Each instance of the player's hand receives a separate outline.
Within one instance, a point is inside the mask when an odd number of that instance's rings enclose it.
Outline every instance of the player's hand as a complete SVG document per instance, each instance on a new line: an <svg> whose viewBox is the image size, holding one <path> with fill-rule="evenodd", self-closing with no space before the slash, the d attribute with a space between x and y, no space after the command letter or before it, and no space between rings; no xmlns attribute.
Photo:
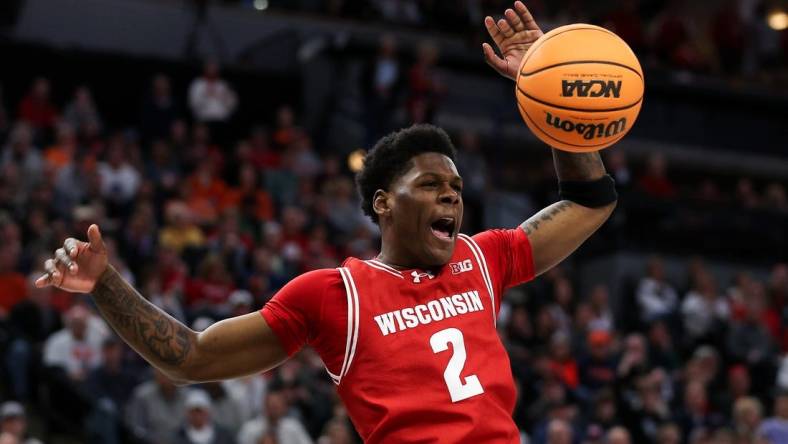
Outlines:
<svg viewBox="0 0 788 444"><path fill-rule="evenodd" d="M98 226L94 224L88 228L87 234L89 242L84 242L71 238L66 239L62 248L56 250L54 256L46 261L44 265L46 273L36 280L35 285L40 288L50 285L71 292L87 293L92 291L97 280L107 268L108 260L106 248Z"/></svg>
<svg viewBox="0 0 788 444"><path fill-rule="evenodd" d="M510 79L515 80L521 62L526 52L531 46L543 33L524 4L520 1L516 1L513 9L507 9L504 14L505 18L496 21L488 15L484 21L487 30L502 55L497 55L491 45L483 42L483 51L486 62L501 75Z"/></svg>

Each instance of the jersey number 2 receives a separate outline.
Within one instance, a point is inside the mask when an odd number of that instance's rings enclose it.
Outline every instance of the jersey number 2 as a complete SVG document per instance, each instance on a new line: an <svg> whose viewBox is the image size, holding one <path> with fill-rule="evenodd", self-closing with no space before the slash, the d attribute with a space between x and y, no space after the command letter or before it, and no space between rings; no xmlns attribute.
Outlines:
<svg viewBox="0 0 788 444"><path fill-rule="evenodd" d="M450 342L453 348L453 353L444 372L444 378L450 394L452 402L456 402L484 393L484 390L477 376L473 375L465 377L463 382L461 375L466 359L466 352L463 335L461 331L455 328L449 328L437 332L431 336L430 341L431 346L434 353L439 353L447 350Z"/></svg>

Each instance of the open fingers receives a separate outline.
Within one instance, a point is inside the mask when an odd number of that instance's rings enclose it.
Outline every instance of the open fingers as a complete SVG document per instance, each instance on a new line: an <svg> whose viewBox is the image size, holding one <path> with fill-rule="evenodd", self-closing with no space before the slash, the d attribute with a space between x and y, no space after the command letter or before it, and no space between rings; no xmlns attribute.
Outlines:
<svg viewBox="0 0 788 444"><path fill-rule="evenodd" d="M39 281L44 279L46 284L55 285L62 280L62 272L58 270L55 260L50 258L45 261L44 267L46 274L39 279Z"/></svg>
<svg viewBox="0 0 788 444"><path fill-rule="evenodd" d="M497 46L498 45L500 47L504 37L493 18L489 16L487 16L484 21L485 26L489 34Z"/></svg>
<svg viewBox="0 0 788 444"><path fill-rule="evenodd" d="M487 43L483 43L483 50L485 61L489 65L498 72L503 75L505 75L508 64L496 54L492 46Z"/></svg>
<svg viewBox="0 0 788 444"><path fill-rule="evenodd" d="M505 13L504 13L506 20L511 28L515 31L519 32L525 30L525 26L523 22L517 13L512 9L506 9Z"/></svg>
<svg viewBox="0 0 788 444"><path fill-rule="evenodd" d="M66 252L65 248L61 248L55 251L55 260L57 264L68 270L71 274L75 274L77 271L77 265Z"/></svg>
<svg viewBox="0 0 788 444"><path fill-rule="evenodd" d="M76 259L78 252L78 241L74 238L67 238L64 242L64 249L71 259Z"/></svg>
<svg viewBox="0 0 788 444"><path fill-rule="evenodd" d="M504 37L511 37L515 32L507 21L506 19L501 19L497 22L497 26L500 30Z"/></svg>
<svg viewBox="0 0 788 444"><path fill-rule="evenodd" d="M523 2L517 0L514 4L514 9L526 30L540 30L532 15Z"/></svg>

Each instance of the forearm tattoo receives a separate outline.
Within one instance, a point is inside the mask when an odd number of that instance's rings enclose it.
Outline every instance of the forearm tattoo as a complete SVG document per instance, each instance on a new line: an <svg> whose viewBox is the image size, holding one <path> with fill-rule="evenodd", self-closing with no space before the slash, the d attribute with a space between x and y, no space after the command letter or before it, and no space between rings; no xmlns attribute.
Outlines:
<svg viewBox="0 0 788 444"><path fill-rule="evenodd" d="M556 203L546 208L522 224L522 228L528 236L530 235L538 230L541 224L552 220L557 215L576 205L573 202L565 200Z"/></svg>
<svg viewBox="0 0 788 444"><path fill-rule="evenodd" d="M114 268L109 266L98 280L92 293L94 299L100 311L116 332L131 346L155 365L178 366L185 361L193 347L194 336L191 330L149 302L124 280Z"/></svg>
<svg viewBox="0 0 788 444"><path fill-rule="evenodd" d="M598 152L584 153L572 153L559 150L553 148L553 155L555 167L559 180L566 181L581 181L600 179L606 172L604 164Z"/></svg>

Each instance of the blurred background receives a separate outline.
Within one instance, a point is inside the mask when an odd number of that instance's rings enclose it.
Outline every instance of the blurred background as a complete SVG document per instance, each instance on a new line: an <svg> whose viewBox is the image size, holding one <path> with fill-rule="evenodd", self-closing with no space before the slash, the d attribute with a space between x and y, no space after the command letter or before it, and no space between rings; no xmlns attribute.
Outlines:
<svg viewBox="0 0 788 444"><path fill-rule="evenodd" d="M512 82L499 77L482 61L483 16L499 16L511 3L497 0L234 0L3 0L0 5L0 443L300 443L343 444L359 442L319 358L309 348L270 374L196 387L175 387L111 334L87 297L31 286L45 259L69 236L83 237L89 223L100 223L115 267L154 303L198 331L223 318L257 310L288 280L310 269L337 266L346 256L373 257L379 243L377 228L362 216L352 180L365 150L387 132L415 122L433 122L448 130L459 150L458 166L466 181L464 232L516 225L558 197L550 151L530 134L516 111ZM528 285L511 290L502 307L498 328L510 355L520 398L514 415L526 443L788 444L788 30L788 2L781 0L623 0L534 0L526 3L544 30L574 22L590 22L614 30L636 50L646 74L647 92L639 120L629 135L603 156L619 187L620 204L608 223L568 260Z"/></svg>

